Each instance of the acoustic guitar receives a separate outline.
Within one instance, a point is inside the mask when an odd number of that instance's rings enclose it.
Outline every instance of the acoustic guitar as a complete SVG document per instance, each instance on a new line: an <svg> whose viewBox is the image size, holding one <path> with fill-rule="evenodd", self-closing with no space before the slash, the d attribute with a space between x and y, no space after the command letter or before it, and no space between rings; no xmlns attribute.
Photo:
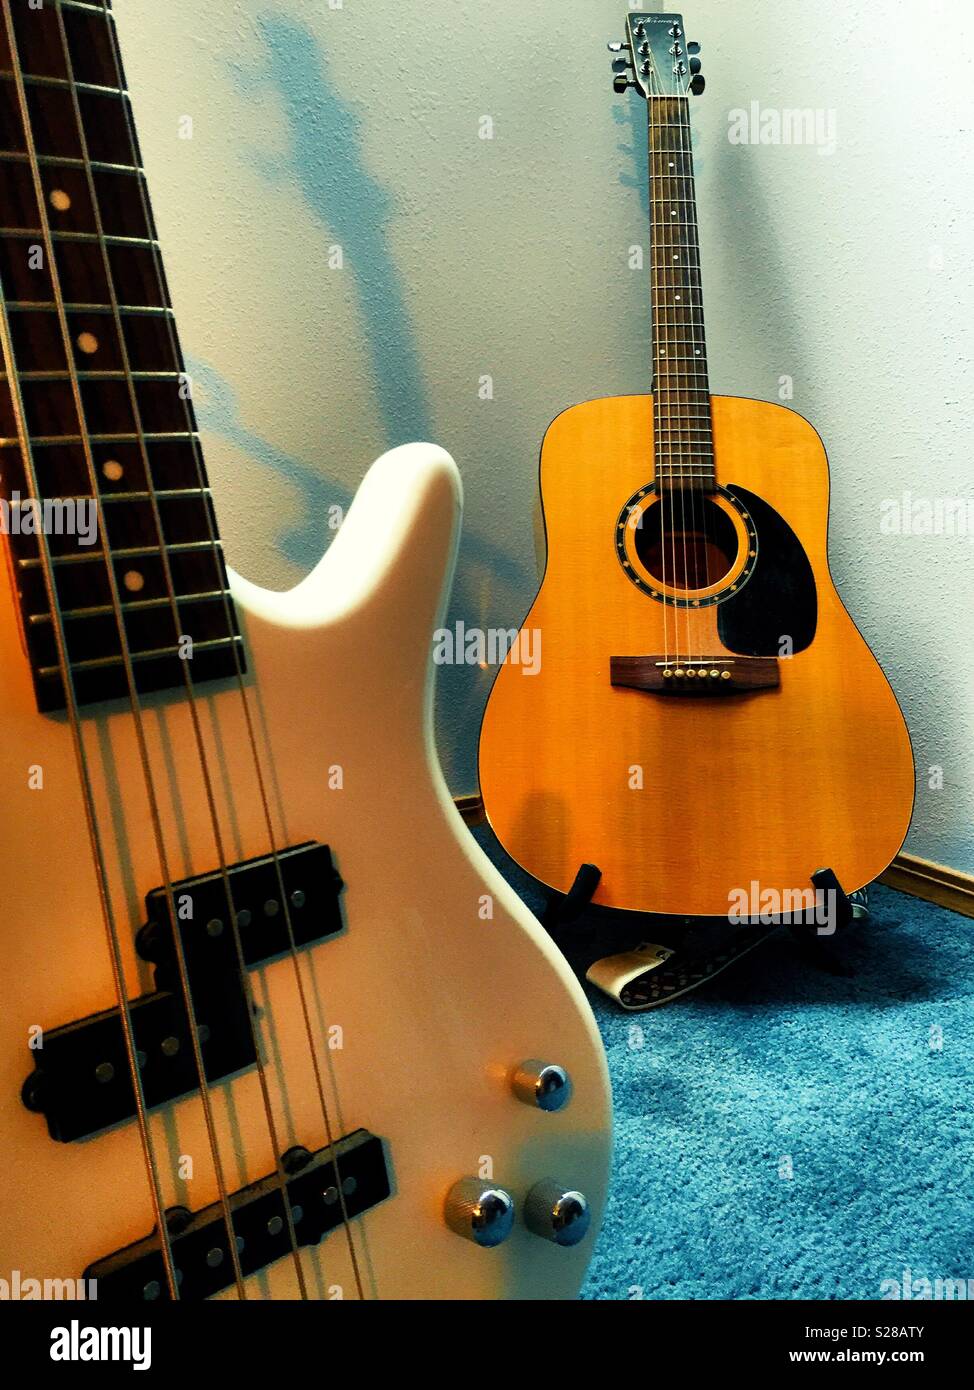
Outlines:
<svg viewBox="0 0 974 1390"><path fill-rule="evenodd" d="M258 589L225 566L108 2L0 0L0 269L4 371L0 385L0 462L9 557L0 588L0 1276L22 1296L137 1301L216 1298L564 1298L578 1293L605 1199L611 1102L602 1047L581 990L530 914L473 843L451 801L433 751L431 642L452 573L461 496L455 464L431 444L399 447L375 463L318 568L287 594Z"/></svg>
<svg viewBox="0 0 974 1390"><path fill-rule="evenodd" d="M830 868L847 893L865 885L888 865L905 837L913 806L914 774L909 737L893 691L835 591L827 561L829 474L823 443L810 423L781 405L710 394L688 97L704 87L697 45L687 42L680 14L630 13L625 43L614 44L617 92L635 88L648 110L654 389L649 395L594 400L569 409L553 422L543 443L540 478L548 550L542 587L524 623L541 650L538 674L509 662L500 668L487 706L480 743L480 780L488 820L507 852L539 881L567 893L581 864L602 871L594 902L617 908L676 915L723 916L745 899L763 911L803 911L815 903L811 875Z"/></svg>

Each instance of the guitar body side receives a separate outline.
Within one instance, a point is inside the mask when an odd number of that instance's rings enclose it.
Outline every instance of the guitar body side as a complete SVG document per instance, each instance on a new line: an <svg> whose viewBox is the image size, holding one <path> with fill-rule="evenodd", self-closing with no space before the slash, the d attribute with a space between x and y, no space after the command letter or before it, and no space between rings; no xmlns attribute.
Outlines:
<svg viewBox="0 0 974 1390"><path fill-rule="evenodd" d="M532 875L558 891L567 891L581 862L595 863L603 871L595 902L624 909L678 915L726 915L738 893L755 883L781 896L808 888L813 871L831 866L848 892L866 884L884 869L903 843L913 806L914 776L909 736L891 687L836 593L827 560L828 466L821 440L805 419L780 406L736 398L712 398L717 482L758 495L789 524L812 568L817 598L817 625L811 645L779 661L780 688L724 697L672 697L611 686L610 658L678 650L725 656L715 606L677 613L634 586L615 553L615 530L626 501L651 481L653 470L652 397L621 397L589 402L566 411L551 426L542 449L541 482L548 546L545 580L523 626L541 633L541 670L533 677L513 663L501 667L488 704L480 744L481 785L488 819L507 852Z"/></svg>

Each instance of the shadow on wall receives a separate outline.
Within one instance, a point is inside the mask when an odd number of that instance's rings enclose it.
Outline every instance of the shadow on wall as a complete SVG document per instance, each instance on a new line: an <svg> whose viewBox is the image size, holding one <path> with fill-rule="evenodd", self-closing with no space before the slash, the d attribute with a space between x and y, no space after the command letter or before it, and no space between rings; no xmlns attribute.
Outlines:
<svg viewBox="0 0 974 1390"><path fill-rule="evenodd" d="M621 143L616 147L621 154L632 160L634 173L621 172L618 181L623 188L638 191L643 212L648 219L650 215L649 186L649 164L647 138L647 110L645 101L628 93L624 100L612 106L612 116L616 125L629 127L632 144ZM701 152L701 143L697 126L691 124L690 135L695 178L699 177L704 170L705 160Z"/></svg>
<svg viewBox="0 0 974 1390"><path fill-rule="evenodd" d="M379 418L375 454L409 441L433 439L434 429L420 351L406 307L404 288L387 240L387 227L394 210L394 198L369 172L363 156L360 119L331 86L327 56L316 36L289 16L269 13L258 22L266 53L258 68L231 67L236 86L251 100L271 88L286 118L290 137L287 157L271 160L255 149L251 159L268 184L297 186L320 227L325 248L337 242L344 250L346 271L354 277ZM246 428L234 387L209 363L191 360L188 367L202 387L201 425L301 490L303 504L301 520L277 536L277 551L291 564L308 571L317 563L327 536L326 519L328 507L348 508L353 498L347 487L325 473L329 459L313 468ZM461 618L468 626L486 624L489 612L500 612L506 627L520 620L525 610L524 596L536 588L536 577L504 552L474 534L469 522L465 527L459 567L446 621L451 626ZM438 741L447 779L458 794L475 788L477 731L492 673L468 666L445 666L437 674Z"/></svg>

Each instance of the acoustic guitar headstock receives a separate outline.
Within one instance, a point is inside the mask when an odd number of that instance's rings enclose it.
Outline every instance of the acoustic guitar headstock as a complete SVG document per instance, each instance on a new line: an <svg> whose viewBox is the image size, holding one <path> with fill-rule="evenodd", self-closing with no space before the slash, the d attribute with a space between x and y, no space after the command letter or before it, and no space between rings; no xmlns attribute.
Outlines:
<svg viewBox="0 0 974 1390"><path fill-rule="evenodd" d="M701 94L705 87L705 80L701 72L700 45L686 39L682 15L635 12L628 14L626 22L627 33L625 41L609 43L608 47L613 54L614 90L620 94L633 87L645 98L682 96L688 93Z"/></svg>

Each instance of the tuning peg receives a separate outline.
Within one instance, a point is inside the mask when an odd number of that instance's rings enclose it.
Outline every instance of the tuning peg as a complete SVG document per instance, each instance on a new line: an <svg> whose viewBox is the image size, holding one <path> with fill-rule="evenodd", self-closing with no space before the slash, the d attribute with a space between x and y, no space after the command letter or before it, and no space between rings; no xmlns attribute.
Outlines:
<svg viewBox="0 0 974 1390"><path fill-rule="evenodd" d="M690 72L694 75L698 74L701 70L701 61L699 57L691 57L689 64Z"/></svg>
<svg viewBox="0 0 974 1390"><path fill-rule="evenodd" d="M618 94L622 94L628 89L636 84L624 74L620 73L615 76L613 80L613 85L614 91Z"/></svg>
<svg viewBox="0 0 974 1390"><path fill-rule="evenodd" d="M619 53L629 50L629 44L622 42L617 42L613 41L608 43L607 46L608 50L613 53Z"/></svg>
<svg viewBox="0 0 974 1390"><path fill-rule="evenodd" d="M692 55L696 55L700 53L701 49L701 45L698 42L688 41L687 48L688 53Z"/></svg>
<svg viewBox="0 0 974 1390"><path fill-rule="evenodd" d="M698 72L692 79L689 88L690 92L694 95L698 96L702 94L706 85L704 76Z"/></svg>

